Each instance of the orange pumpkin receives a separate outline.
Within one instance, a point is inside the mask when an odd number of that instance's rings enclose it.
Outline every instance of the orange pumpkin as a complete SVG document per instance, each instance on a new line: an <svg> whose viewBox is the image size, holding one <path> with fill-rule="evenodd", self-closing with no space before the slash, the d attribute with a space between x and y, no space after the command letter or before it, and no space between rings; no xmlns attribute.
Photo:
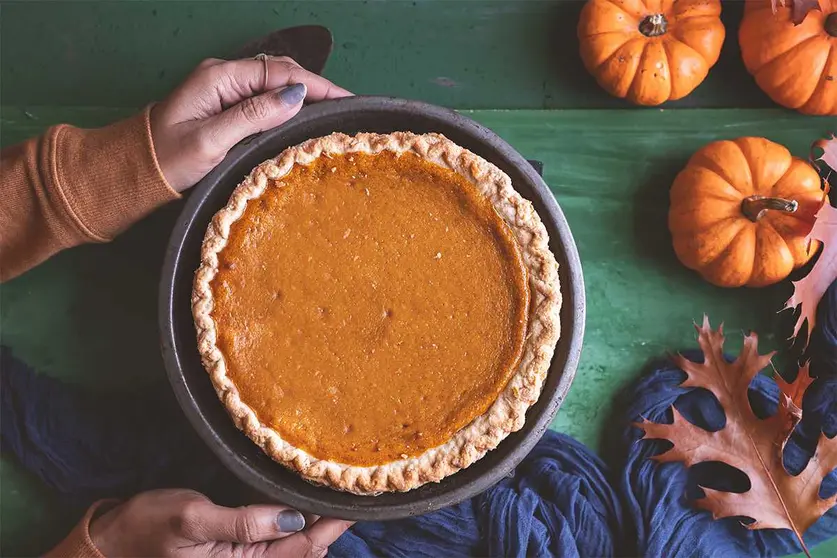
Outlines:
<svg viewBox="0 0 837 558"><path fill-rule="evenodd" d="M589 0L583 8L578 26L581 56L587 69L604 89L613 95L641 105L658 105L666 101L679 99L691 93L706 77L710 68L717 62L725 35L725 29L720 19L721 0Z"/></svg>
<svg viewBox="0 0 837 558"><path fill-rule="evenodd" d="M745 7L745 12L739 32L739 41L744 64L759 86L776 103L803 113L817 115L837 115L837 0L819 0L820 11L815 9L809 12L801 24L795 26L792 20L792 2L787 0L785 8L779 4L774 15L771 0L747 0Z"/></svg>
<svg viewBox="0 0 837 558"><path fill-rule="evenodd" d="M809 163L792 156L786 148L763 138L745 137L729 141L719 141L708 144L694 154L675 180L670 193L671 204L668 221L676 254L684 265L699 272L708 282L725 287L749 286L754 287L773 284L787 277L793 270L809 261L817 247L806 240L824 196L819 175Z"/></svg>

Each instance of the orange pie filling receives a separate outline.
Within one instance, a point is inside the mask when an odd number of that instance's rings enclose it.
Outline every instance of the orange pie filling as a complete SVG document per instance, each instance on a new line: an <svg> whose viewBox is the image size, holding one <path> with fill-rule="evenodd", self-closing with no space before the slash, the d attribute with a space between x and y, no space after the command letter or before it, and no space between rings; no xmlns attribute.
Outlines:
<svg viewBox="0 0 837 558"><path fill-rule="evenodd" d="M516 371L523 347L529 308L527 277L516 239L490 203L467 178L409 153L399 155L386 151L376 155L355 154L318 158L309 165L298 165L249 204L241 218L232 224L227 245L219 254L219 270L211 284L218 345L225 359L228 375L261 422L276 430L286 441L317 458L357 466L378 465L421 454L444 443L492 405Z"/></svg>

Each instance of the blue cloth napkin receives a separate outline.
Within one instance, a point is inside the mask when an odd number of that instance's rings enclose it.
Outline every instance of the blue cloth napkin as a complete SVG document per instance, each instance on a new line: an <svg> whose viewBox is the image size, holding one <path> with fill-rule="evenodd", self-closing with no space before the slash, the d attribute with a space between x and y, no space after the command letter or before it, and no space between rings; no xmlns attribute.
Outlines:
<svg viewBox="0 0 837 558"><path fill-rule="evenodd" d="M359 523L328 550L333 556L447 556L542 556L589 557L612 556L625 547L626 532L618 497L609 480L606 466L583 445L568 436L549 431L526 459L518 466L513 475L477 497L458 505L422 516L398 521Z"/></svg>
<svg viewBox="0 0 837 558"><path fill-rule="evenodd" d="M686 375L666 359L655 364L621 399L625 409L620 422L614 426L623 432L621 454L613 472L586 447L564 435L549 431L509 478L469 501L424 516L397 521L358 523L329 549L333 556L530 556L697 556L784 555L802 550L788 530L749 530L736 518L714 521L709 514L690 505L689 500L700 496L700 485L735 491L746 490L748 481L742 473L719 463L697 465L689 470L679 463L659 464L647 459L667 447L666 442L639 441L640 432L630 425L643 417L656 422L670 421L672 403L689 420L702 427L718 428L725 418L716 400L704 390L678 387ZM22 465L71 500L87 502L100 497L127 496L137 491L166 486L186 486L208 493L231 477L191 430L165 385L148 394L94 395L34 372L2 347L0 359L0 449L15 455ZM818 377L803 400L804 421L796 430L783 457L790 471L799 471L811 455L821 428L830 436L837 434L837 283L833 284L822 301L811 345L812 373ZM765 417L776 410L778 389L772 379L760 374L751 385L751 400L757 413ZM837 533L837 512L834 508L812 527L805 538L809 548ZM833 471L821 488L821 496L837 493L837 475ZM698 361L703 357L699 352L685 352L686 357Z"/></svg>

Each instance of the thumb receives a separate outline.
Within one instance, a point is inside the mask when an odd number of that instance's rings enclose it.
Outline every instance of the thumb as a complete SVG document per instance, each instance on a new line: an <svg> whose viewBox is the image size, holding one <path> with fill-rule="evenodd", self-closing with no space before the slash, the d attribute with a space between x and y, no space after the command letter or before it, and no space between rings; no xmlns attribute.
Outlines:
<svg viewBox="0 0 837 558"><path fill-rule="evenodd" d="M199 533L198 538L205 542L223 541L246 544L273 540L285 537L302 530L305 526L305 517L298 511L280 506L255 505L238 508L228 508L211 504L201 513Z"/></svg>
<svg viewBox="0 0 837 558"><path fill-rule="evenodd" d="M200 133L206 133L217 147L225 152L243 139L253 134L276 127L287 121L299 112L308 91L304 84L298 83L246 99L219 114L208 119L202 128Z"/></svg>

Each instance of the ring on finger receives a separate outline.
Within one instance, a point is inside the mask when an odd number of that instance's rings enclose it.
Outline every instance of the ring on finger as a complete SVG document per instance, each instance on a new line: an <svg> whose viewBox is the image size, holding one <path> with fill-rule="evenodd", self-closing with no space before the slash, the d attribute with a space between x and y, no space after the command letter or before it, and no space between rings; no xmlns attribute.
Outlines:
<svg viewBox="0 0 837 558"><path fill-rule="evenodd" d="M254 60L260 60L263 62L264 72L264 78L263 82L262 91L266 91L268 87L268 83L269 71L268 62L269 58L267 54L263 53L258 53L254 58Z"/></svg>

